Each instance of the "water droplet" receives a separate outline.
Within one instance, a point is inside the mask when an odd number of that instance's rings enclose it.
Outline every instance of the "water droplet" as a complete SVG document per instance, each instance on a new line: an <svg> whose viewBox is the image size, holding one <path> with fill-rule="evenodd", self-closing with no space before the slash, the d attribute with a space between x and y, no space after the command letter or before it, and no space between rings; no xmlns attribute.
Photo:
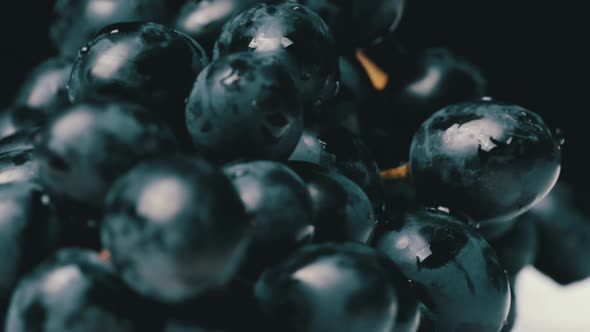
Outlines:
<svg viewBox="0 0 590 332"><path fill-rule="evenodd" d="M493 101L493 98L489 96L486 96L481 99L483 101L489 102Z"/></svg>
<svg viewBox="0 0 590 332"><path fill-rule="evenodd" d="M120 32L119 29L114 29L110 31L110 34L116 34Z"/></svg>
<svg viewBox="0 0 590 332"><path fill-rule="evenodd" d="M51 201L48 195L45 194L41 196L41 203L44 205L48 205L50 202Z"/></svg>
<svg viewBox="0 0 590 332"><path fill-rule="evenodd" d="M557 144L559 149L561 149L561 146L565 144L566 141L564 132L563 131L561 128L556 128L555 131L554 135L556 144Z"/></svg>
<svg viewBox="0 0 590 332"><path fill-rule="evenodd" d="M82 47L79 51L79 55L82 56L88 53L89 49L87 46Z"/></svg>
<svg viewBox="0 0 590 332"><path fill-rule="evenodd" d="M340 86L340 81L336 81L335 84L335 88L333 93L333 97L337 96L340 92L341 84Z"/></svg>
<svg viewBox="0 0 590 332"><path fill-rule="evenodd" d="M188 102L189 97L188 99L188 97L184 99L184 104L187 104Z"/></svg>
<svg viewBox="0 0 590 332"><path fill-rule="evenodd" d="M296 241L298 242L311 240L312 239L314 234L315 234L315 227L312 225L307 225L297 233L296 237Z"/></svg>
<svg viewBox="0 0 590 332"><path fill-rule="evenodd" d="M293 10L301 10L301 7L297 6L295 6L294 5Z"/></svg>

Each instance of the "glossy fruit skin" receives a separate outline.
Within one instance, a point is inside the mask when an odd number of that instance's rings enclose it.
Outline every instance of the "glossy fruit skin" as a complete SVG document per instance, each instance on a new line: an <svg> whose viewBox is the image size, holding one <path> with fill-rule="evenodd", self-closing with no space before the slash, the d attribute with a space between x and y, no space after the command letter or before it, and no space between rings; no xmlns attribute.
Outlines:
<svg viewBox="0 0 590 332"><path fill-rule="evenodd" d="M590 275L590 264L587 259L587 253L590 248L590 219L586 211L588 207L586 193L576 188L573 182L560 181L549 195L542 201L530 210L524 217L529 218L536 223L538 234L538 250L534 266L559 284L566 285L587 279Z"/></svg>
<svg viewBox="0 0 590 332"><path fill-rule="evenodd" d="M45 61L32 70L21 87L14 102L14 105L32 110L32 111L41 115L48 115L62 110L69 105L69 100L67 92L67 85L72 67L72 61L64 58L56 57Z"/></svg>
<svg viewBox="0 0 590 332"><path fill-rule="evenodd" d="M372 234L377 220L370 201L360 187L343 175L327 170L310 163L298 162L292 162L288 164L305 182L312 201L313 211L313 221L315 229L314 242L342 242L353 241L367 243Z"/></svg>
<svg viewBox="0 0 590 332"><path fill-rule="evenodd" d="M77 332L81 331L96 332L105 331L128 332L140 330L153 326L154 313L149 311L147 305L125 287L109 264L101 260L96 253L77 249L68 249L60 251L20 281L13 295L7 317L6 331L17 332L33 331L54 332Z"/></svg>
<svg viewBox="0 0 590 332"><path fill-rule="evenodd" d="M289 255L300 246L311 241L314 235L312 202L305 183L297 174L282 164L269 161L256 161L231 165L224 168L224 173L231 180L245 207L247 215L252 225L252 238L247 250L245 261L240 270L240 279L256 280L264 269L277 263Z"/></svg>
<svg viewBox="0 0 590 332"><path fill-rule="evenodd" d="M431 206L442 206L465 213L483 224L510 222L538 202L552 189L560 174L560 147L543 121L539 116L519 106L482 100L480 101L451 105L436 113L426 121L415 135L411 146L410 157L410 169L419 197Z"/></svg>
<svg viewBox="0 0 590 332"><path fill-rule="evenodd" d="M36 152L39 162L39 174L42 181L54 195L83 203L96 208L102 207L105 195L114 181L136 164L143 160L170 154L176 152L176 142L170 131L151 113L139 106L121 103L115 104L84 103L75 105L52 119L36 139Z"/></svg>
<svg viewBox="0 0 590 332"><path fill-rule="evenodd" d="M154 23L131 22L133 23L119 23L105 27L86 47L82 48L72 70L68 86L69 99L73 103L90 100L126 100L141 104L153 111L161 118L168 122L178 137L186 136L184 113L185 101L189 94L197 76L208 63L207 57L202 49L194 40L167 27Z"/></svg>
<svg viewBox="0 0 590 332"><path fill-rule="evenodd" d="M0 304L8 300L19 279L52 253L57 248L60 234L60 226L57 213L47 194L38 185L28 182L0 183L0 251L2 255L0 262Z"/></svg>
<svg viewBox="0 0 590 332"><path fill-rule="evenodd" d="M338 58L331 32L321 18L313 11L292 1L287 1L276 4L259 4L239 14L225 25L220 36L215 45L214 58L243 51L248 51L263 55L276 57L287 66L305 105L319 105L331 98L337 93L338 69Z"/></svg>
<svg viewBox="0 0 590 332"><path fill-rule="evenodd" d="M229 180L218 170L204 160L176 157L144 163L136 167L114 185L107 198L101 233L104 248L110 252L113 263L128 285L143 296L167 303L178 303L194 297L207 290L225 282L232 277L241 261L245 247L249 239L249 227L242 203Z"/></svg>
<svg viewBox="0 0 590 332"><path fill-rule="evenodd" d="M224 162L240 159L269 159L278 160L287 158L297 143L303 130L303 109L293 82L285 68L273 59L250 53L238 53L217 59L199 75L188 100L186 108L186 123L196 149L203 153L213 160Z"/></svg>
<svg viewBox="0 0 590 332"><path fill-rule="evenodd" d="M255 294L274 331L299 331L303 332L322 331L393 331L398 310L398 300L396 290L391 279L391 273L399 273L389 269L391 265L385 265L381 255L370 248L359 244L349 243L345 244L326 244L310 246L303 248L277 267L267 271L256 284Z"/></svg>
<svg viewBox="0 0 590 332"><path fill-rule="evenodd" d="M212 52L215 41L219 36L224 24L237 14L257 2L257 0L186 0L174 21L174 25L175 29L186 34L200 43L208 53Z"/></svg>
<svg viewBox="0 0 590 332"><path fill-rule="evenodd" d="M334 2L329 0L297 0L312 10L318 13L332 30L339 48L344 49L353 49L361 46L365 46L378 39L387 33L393 31L398 25L402 17L405 6L405 0L376 0L360 1L350 0Z"/></svg>
<svg viewBox="0 0 590 332"><path fill-rule="evenodd" d="M372 242L376 248L384 252L399 268L410 281L419 298L434 316L437 331L499 331L507 317L510 304L510 289L507 276L497 257L490 246L474 229L455 218L441 211L423 209L409 212L405 215L402 227L395 226L381 229Z"/></svg>
<svg viewBox="0 0 590 332"><path fill-rule="evenodd" d="M121 22L144 21L160 22L165 18L166 12L165 1L155 0L59 0L55 3L54 12L55 20L50 29L50 38L62 54L66 56L75 56L80 48L93 38L102 28L108 25Z"/></svg>
<svg viewBox="0 0 590 332"><path fill-rule="evenodd" d="M379 167L367 147L360 138L343 127L337 126L330 128L326 128L318 132L309 129L305 130L298 144L289 158L289 161L312 163L344 175L361 187L371 201L375 213L380 217L383 211L384 201L383 184L381 179Z"/></svg>

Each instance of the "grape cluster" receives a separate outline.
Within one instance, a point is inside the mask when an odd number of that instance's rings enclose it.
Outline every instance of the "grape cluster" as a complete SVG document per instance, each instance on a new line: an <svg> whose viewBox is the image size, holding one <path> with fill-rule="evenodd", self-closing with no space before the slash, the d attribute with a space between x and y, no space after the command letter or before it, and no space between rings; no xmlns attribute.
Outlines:
<svg viewBox="0 0 590 332"><path fill-rule="evenodd" d="M56 49L54 56L32 69L12 103L0 116L0 325L8 332L136 332L274 331L313 332L401 332L510 331L515 319L515 277L529 264L564 285L589 277L590 225L568 182L559 182L563 140L540 116L519 105L487 96L486 76L474 64L444 47L409 51L395 35L406 6L406 0L329 1L325 0L171 0L58 0L48 34Z"/></svg>

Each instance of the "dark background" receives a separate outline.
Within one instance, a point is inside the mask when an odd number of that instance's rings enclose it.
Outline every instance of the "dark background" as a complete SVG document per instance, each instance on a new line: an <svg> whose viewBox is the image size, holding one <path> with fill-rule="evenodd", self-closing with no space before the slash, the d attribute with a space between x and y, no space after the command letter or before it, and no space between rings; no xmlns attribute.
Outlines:
<svg viewBox="0 0 590 332"><path fill-rule="evenodd" d="M586 66L587 58L582 52L586 46L589 24L583 8L584 1L484 0L408 0L407 11L398 31L401 40L410 48L421 48L431 46L445 46L466 57L482 68L489 81L489 94L499 99L516 103L541 114L551 127L564 129L567 140L565 149L564 175L575 179L584 189L590 181L586 169L590 162L586 160L587 122L586 118L588 93L586 89L590 72ZM55 53L47 37L53 1L37 0L33 1L10 1L4 4L1 21L2 39L0 53L1 74L0 107L8 105L29 68Z"/></svg>

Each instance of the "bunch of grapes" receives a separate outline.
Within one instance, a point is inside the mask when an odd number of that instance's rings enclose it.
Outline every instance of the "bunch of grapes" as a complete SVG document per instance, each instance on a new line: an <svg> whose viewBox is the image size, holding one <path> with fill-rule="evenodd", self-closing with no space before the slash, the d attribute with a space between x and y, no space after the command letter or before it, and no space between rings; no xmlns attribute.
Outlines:
<svg viewBox="0 0 590 332"><path fill-rule="evenodd" d="M568 183L559 182L563 136L548 126L539 115L519 105L488 96L485 77L475 64L445 48L410 50L395 35L407 5L405 0L328 1L324 0L186 0L60 0L55 3L54 20L48 32L57 54L32 70L10 106L0 114L0 321L6 332L189 332L299 331L304 332L510 332L515 320L515 278L525 266L532 265L563 285L590 277L590 264L583 253L590 249L590 226Z"/></svg>

